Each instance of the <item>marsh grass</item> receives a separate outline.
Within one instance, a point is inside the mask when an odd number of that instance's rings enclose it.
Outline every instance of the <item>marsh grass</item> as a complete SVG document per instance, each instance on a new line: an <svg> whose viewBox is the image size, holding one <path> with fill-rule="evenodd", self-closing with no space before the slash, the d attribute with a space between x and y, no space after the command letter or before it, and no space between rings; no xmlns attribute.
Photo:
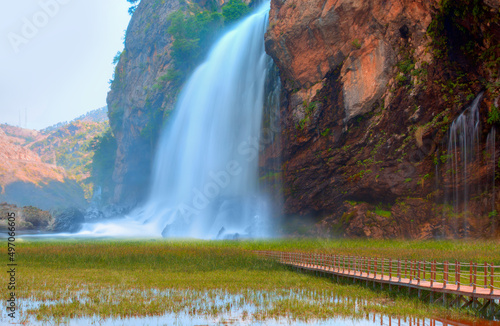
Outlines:
<svg viewBox="0 0 500 326"><path fill-rule="evenodd" d="M294 240L272 241L228 241L214 242L202 241L69 240L65 241L23 241L17 243L18 283L16 293L19 299L38 301L39 305L28 310L28 314L42 320L72 318L87 316L112 317L157 316L167 313L188 313L194 315L216 315L236 310L255 319L286 317L302 320L341 317L360 318L370 313L403 316L428 317L437 315L452 318L471 318L470 314L426 304L414 298L395 293L370 289L360 285L337 283L328 278L299 273L270 260L263 259L253 254L252 250L270 250L310 251L330 253L401 257L402 256L418 258L432 254L435 259L474 256L491 260L498 259L499 253L492 250L493 244L476 242L465 245L455 242L349 241L300 241ZM0 282L7 284L7 274L1 273ZM0 254L7 258L7 251L2 247ZM2 291L3 300L7 300L7 293Z"/></svg>

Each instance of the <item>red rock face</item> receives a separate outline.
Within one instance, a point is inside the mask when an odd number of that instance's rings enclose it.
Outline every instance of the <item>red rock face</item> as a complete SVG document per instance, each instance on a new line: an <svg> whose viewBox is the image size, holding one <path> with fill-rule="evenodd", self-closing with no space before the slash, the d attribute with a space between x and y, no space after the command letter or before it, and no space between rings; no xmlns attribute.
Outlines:
<svg viewBox="0 0 500 326"><path fill-rule="evenodd" d="M436 236L441 219L436 211L444 199L445 165L439 163L448 127L482 89L486 90L481 112L483 126L481 134L482 147L492 125L487 120L489 108L500 96L499 87L494 87L499 65L490 60L488 64L483 60L489 52L494 59L499 53L500 27L494 17L498 16L498 1L485 1L477 15L471 13L478 9L460 0L442 9L439 1L381 0L272 0L271 5L270 24L266 39L266 48L280 70L283 85L282 126L283 171L285 206L284 211L287 216L312 216L326 223L322 228L339 231L343 235L374 237L411 237L422 238ZM382 204L391 212L398 227L386 225L388 219L380 216L369 221L376 206ZM352 211L346 200L364 203L347 223L341 216ZM471 179L473 184L482 184L488 177L486 170L478 166L476 175ZM401 204L409 198L417 198L408 204L413 218L406 217ZM470 205L477 217L489 214L480 205ZM471 222L477 235L484 231L484 224ZM411 220L411 231L403 226ZM377 226L373 229L364 227L366 223Z"/></svg>
<svg viewBox="0 0 500 326"><path fill-rule="evenodd" d="M270 29L266 37L266 45L269 52L278 64L285 80L292 81L296 84L288 87L305 89L322 82L328 73L342 66L341 78L343 83L344 103L348 119L367 112L376 100L380 99L387 87L396 58L397 50L397 41L401 36L401 28L418 43L423 44L426 31L432 19L432 1L347 1L319 0L283 2L274 0L270 17Z"/></svg>

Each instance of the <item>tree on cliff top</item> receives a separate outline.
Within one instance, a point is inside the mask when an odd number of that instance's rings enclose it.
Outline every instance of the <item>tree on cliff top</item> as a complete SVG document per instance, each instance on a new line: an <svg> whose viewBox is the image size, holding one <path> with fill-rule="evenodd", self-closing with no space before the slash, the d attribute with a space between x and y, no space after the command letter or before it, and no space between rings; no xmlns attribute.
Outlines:
<svg viewBox="0 0 500 326"><path fill-rule="evenodd" d="M139 0L128 0L126 1L132 4L132 6L128 9L128 13L132 16L135 11L137 7L139 2L141 1Z"/></svg>
<svg viewBox="0 0 500 326"><path fill-rule="evenodd" d="M193 5L189 5L186 10L181 9L169 15L170 25L168 32L173 38L172 50L171 54L174 67L169 69L167 76L167 80L178 86L182 84L193 69L200 64L219 35L223 27L233 23L249 13L250 9L247 4L240 0L232 0L222 7L222 13L218 12L215 7L211 10L202 10L199 6Z"/></svg>
<svg viewBox="0 0 500 326"><path fill-rule="evenodd" d="M227 4L223 6L222 11L222 13L224 17L224 22L226 25L234 22L240 19L244 16L248 14L250 12L250 8L243 1L239 0L230 0Z"/></svg>

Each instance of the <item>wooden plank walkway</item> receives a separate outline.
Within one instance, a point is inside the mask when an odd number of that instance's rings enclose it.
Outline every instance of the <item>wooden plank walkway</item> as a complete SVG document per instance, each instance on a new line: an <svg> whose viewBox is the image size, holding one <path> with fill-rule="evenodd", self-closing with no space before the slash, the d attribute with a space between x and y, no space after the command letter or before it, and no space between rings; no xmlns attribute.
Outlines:
<svg viewBox="0 0 500 326"><path fill-rule="evenodd" d="M431 290L434 292L457 294L468 296L472 296L480 298L494 299L496 300L500 299L500 290L494 290L492 293L489 289L481 288L476 288L474 293L474 286L459 286L455 284L447 284L438 282L424 281L406 278L391 277L388 275L378 275L374 273L363 273L359 271L342 271L342 269L316 265L309 265L301 263L296 263L288 261L280 261L280 263L295 267L312 271L324 272L345 277L354 278L360 280L375 281L378 283L388 284L396 286L403 286L418 289L427 290Z"/></svg>
<svg viewBox="0 0 500 326"><path fill-rule="evenodd" d="M450 263L409 261L375 258L329 255L271 251L255 251L255 253L270 259L276 260L280 263L299 270L315 272L324 275L329 275L369 283L384 285L388 285L391 290L393 286L398 290L405 288L409 290L416 289L420 298L428 299L433 303L441 303L447 307L471 308L480 312L485 316L491 318L500 317L500 288L496 287L500 281L494 271L500 267L489 264L481 265L478 273L478 263L462 264L458 262ZM478 279L484 280L484 284L479 285ZM464 277L469 281L467 285L463 282ZM453 283L450 279L450 271L453 277ZM468 271L464 273L464 265Z"/></svg>

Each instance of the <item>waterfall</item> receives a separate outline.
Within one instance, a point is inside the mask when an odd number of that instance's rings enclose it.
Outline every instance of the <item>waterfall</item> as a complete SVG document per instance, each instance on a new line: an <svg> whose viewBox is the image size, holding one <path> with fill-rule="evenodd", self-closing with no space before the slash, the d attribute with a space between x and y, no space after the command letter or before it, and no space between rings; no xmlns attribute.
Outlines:
<svg viewBox="0 0 500 326"><path fill-rule="evenodd" d="M486 146L486 158L489 171L488 172L489 178L488 183L492 182L491 183L491 210L488 214L491 220L491 234L493 237L496 233L497 225L497 219L498 213L496 209L495 199L495 195L496 187L495 189L496 169L496 128L492 127L487 137Z"/></svg>
<svg viewBox="0 0 500 326"><path fill-rule="evenodd" d="M163 131L159 143L153 168L152 185L147 202L124 218L102 223L85 225L81 234L109 236L139 236L190 237L210 239L218 238L265 237L270 235L269 218L269 202L259 189L258 166L263 108L265 95L264 88L271 60L264 50L264 35L267 28L270 5L267 1L251 15L222 37L211 50L206 61L197 68L182 90L173 115Z"/></svg>
<svg viewBox="0 0 500 326"><path fill-rule="evenodd" d="M473 176L476 168L474 164L480 157L479 153L480 149L480 141L479 134L480 130L479 107L483 94L481 93L465 111L454 121L450 127L448 137L447 157L446 170L444 177L448 180L448 190L445 190L445 204L452 205L453 209L452 217L453 221L453 230L457 236L459 232L459 219L462 219L463 235L467 235L468 231L467 218L471 190L471 184L470 180Z"/></svg>

